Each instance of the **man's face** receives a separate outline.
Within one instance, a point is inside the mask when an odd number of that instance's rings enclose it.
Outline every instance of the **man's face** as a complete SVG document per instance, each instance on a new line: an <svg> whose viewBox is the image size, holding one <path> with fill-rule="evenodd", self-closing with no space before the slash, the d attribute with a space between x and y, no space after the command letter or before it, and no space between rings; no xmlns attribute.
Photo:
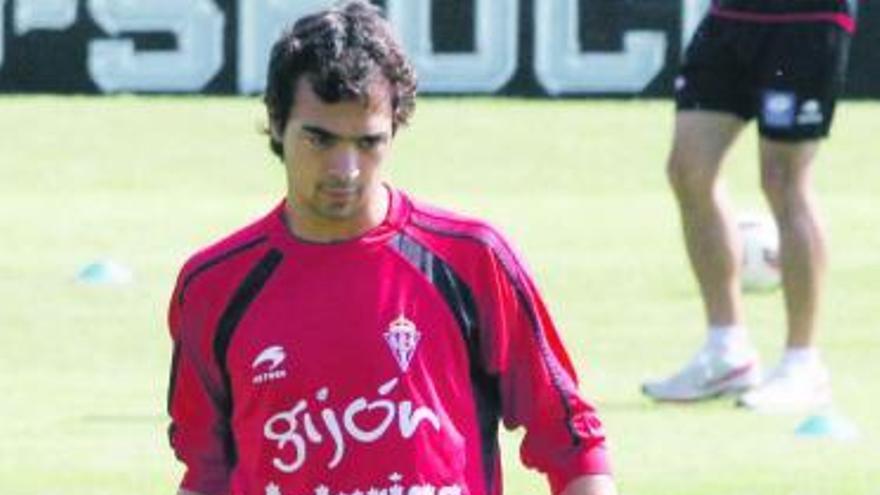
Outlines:
<svg viewBox="0 0 880 495"><path fill-rule="evenodd" d="M282 135L277 136L282 141L288 186L288 204L292 211L292 225L297 234L320 239L359 234L382 220L387 195L382 186L379 169L389 150L392 137L392 116L391 99L387 82L380 78L370 86L370 95L367 106L360 100L329 103L322 101L306 78L301 77L295 86L293 110Z"/></svg>

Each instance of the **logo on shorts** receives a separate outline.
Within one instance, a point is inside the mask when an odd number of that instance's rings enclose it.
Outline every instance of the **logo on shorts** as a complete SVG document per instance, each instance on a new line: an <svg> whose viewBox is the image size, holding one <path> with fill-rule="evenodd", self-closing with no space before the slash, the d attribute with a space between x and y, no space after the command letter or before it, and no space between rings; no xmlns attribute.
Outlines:
<svg viewBox="0 0 880 495"><path fill-rule="evenodd" d="M819 101L815 99L809 99L802 104L796 119L797 124L804 125L812 125L821 124L824 120L824 116Z"/></svg>
<svg viewBox="0 0 880 495"><path fill-rule="evenodd" d="M796 100L794 93L777 91L766 91L763 96L762 114L765 127L778 128L788 128L793 126L795 122Z"/></svg>
<svg viewBox="0 0 880 495"><path fill-rule="evenodd" d="M388 329L384 334L385 339L393 356L403 373L407 371L417 348L421 335L413 322L401 315L389 325Z"/></svg>
<svg viewBox="0 0 880 495"><path fill-rule="evenodd" d="M265 348L252 362L252 369L260 372L253 377L252 381L255 385L283 378L287 376L287 371L279 368L286 358L286 353L282 347L277 345Z"/></svg>

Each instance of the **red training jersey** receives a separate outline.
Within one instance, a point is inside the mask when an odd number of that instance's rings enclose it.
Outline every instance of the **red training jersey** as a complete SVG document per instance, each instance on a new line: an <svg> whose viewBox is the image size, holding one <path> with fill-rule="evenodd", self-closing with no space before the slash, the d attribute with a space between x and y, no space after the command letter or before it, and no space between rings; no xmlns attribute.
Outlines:
<svg viewBox="0 0 880 495"><path fill-rule="evenodd" d="M285 227L283 202L266 216L193 256L182 269L170 304L169 321L174 349L169 395L170 437L174 451L187 468L180 487L207 495L501 495L502 489L497 432L501 420L507 428L526 427L520 455L524 464L546 474L555 494L576 476L609 472L604 435L594 408L578 394L575 373L530 275L504 239L488 224L419 204L390 187L390 211L384 222L361 237L337 243L310 243L293 237Z"/></svg>

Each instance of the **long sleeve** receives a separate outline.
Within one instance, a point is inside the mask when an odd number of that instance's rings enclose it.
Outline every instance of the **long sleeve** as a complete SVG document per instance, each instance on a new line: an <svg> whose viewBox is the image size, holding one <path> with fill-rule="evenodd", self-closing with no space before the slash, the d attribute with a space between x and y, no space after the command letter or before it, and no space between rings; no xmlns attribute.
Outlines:
<svg viewBox="0 0 880 495"><path fill-rule="evenodd" d="M182 285L179 280L170 305L168 321L174 348L168 394L168 411L171 418L169 437L176 456L187 468L180 486L184 489L207 495L227 495L229 491L229 479L235 453L232 444L228 414L224 410L225 394L219 374L211 358L211 333L205 330L204 319L193 314L194 304L186 305L181 294Z"/></svg>
<svg viewBox="0 0 880 495"><path fill-rule="evenodd" d="M483 307L488 309L486 324L491 336L483 347L489 362L497 366L503 420L506 427L511 429L523 426L526 432L520 451L523 464L547 474L553 493L560 493L570 481L579 476L589 474L607 474L610 470L602 426L593 407L578 393L576 374L560 340L548 311L530 276L510 247L495 248L491 272L486 278L491 279L495 289L489 293L493 301L486 301Z"/></svg>

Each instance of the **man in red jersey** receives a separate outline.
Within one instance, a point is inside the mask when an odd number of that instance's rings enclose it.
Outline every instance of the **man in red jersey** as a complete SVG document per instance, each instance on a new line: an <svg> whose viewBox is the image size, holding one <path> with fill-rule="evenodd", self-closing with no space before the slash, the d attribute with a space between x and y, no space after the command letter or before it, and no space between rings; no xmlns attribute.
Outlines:
<svg viewBox="0 0 880 495"><path fill-rule="evenodd" d="M613 495L616 489L610 476L603 430L592 406L579 395L574 371L532 279L505 240L488 224L422 204L383 182L381 172L397 129L406 124L414 108L415 74L377 9L362 1L350 1L299 20L272 48L266 96L271 146L286 166L288 196L263 217L194 255L182 268L170 306L169 319L174 349L169 398L171 444L186 468L179 494L213 495L500 495L502 490L497 426L526 428L520 455L524 464L546 474L554 495Z"/></svg>
<svg viewBox="0 0 880 495"><path fill-rule="evenodd" d="M828 134L846 68L848 47L855 24L853 7L844 0L715 0L687 50L676 85L677 111L674 140L668 163L669 178L678 201L689 258L701 292L708 325L708 337L693 359L671 377L643 384L643 392L656 400L687 401L747 391L738 398L738 405L762 411L801 411L825 405L831 400L829 374L814 344L826 262L825 233L820 220L812 183L813 166L820 140ZM744 323L739 278L739 246L732 209L719 176L722 159L747 121L757 118L762 186L780 233L780 257L787 323L786 348L779 363L765 378L760 375L757 353L749 340Z"/></svg>

